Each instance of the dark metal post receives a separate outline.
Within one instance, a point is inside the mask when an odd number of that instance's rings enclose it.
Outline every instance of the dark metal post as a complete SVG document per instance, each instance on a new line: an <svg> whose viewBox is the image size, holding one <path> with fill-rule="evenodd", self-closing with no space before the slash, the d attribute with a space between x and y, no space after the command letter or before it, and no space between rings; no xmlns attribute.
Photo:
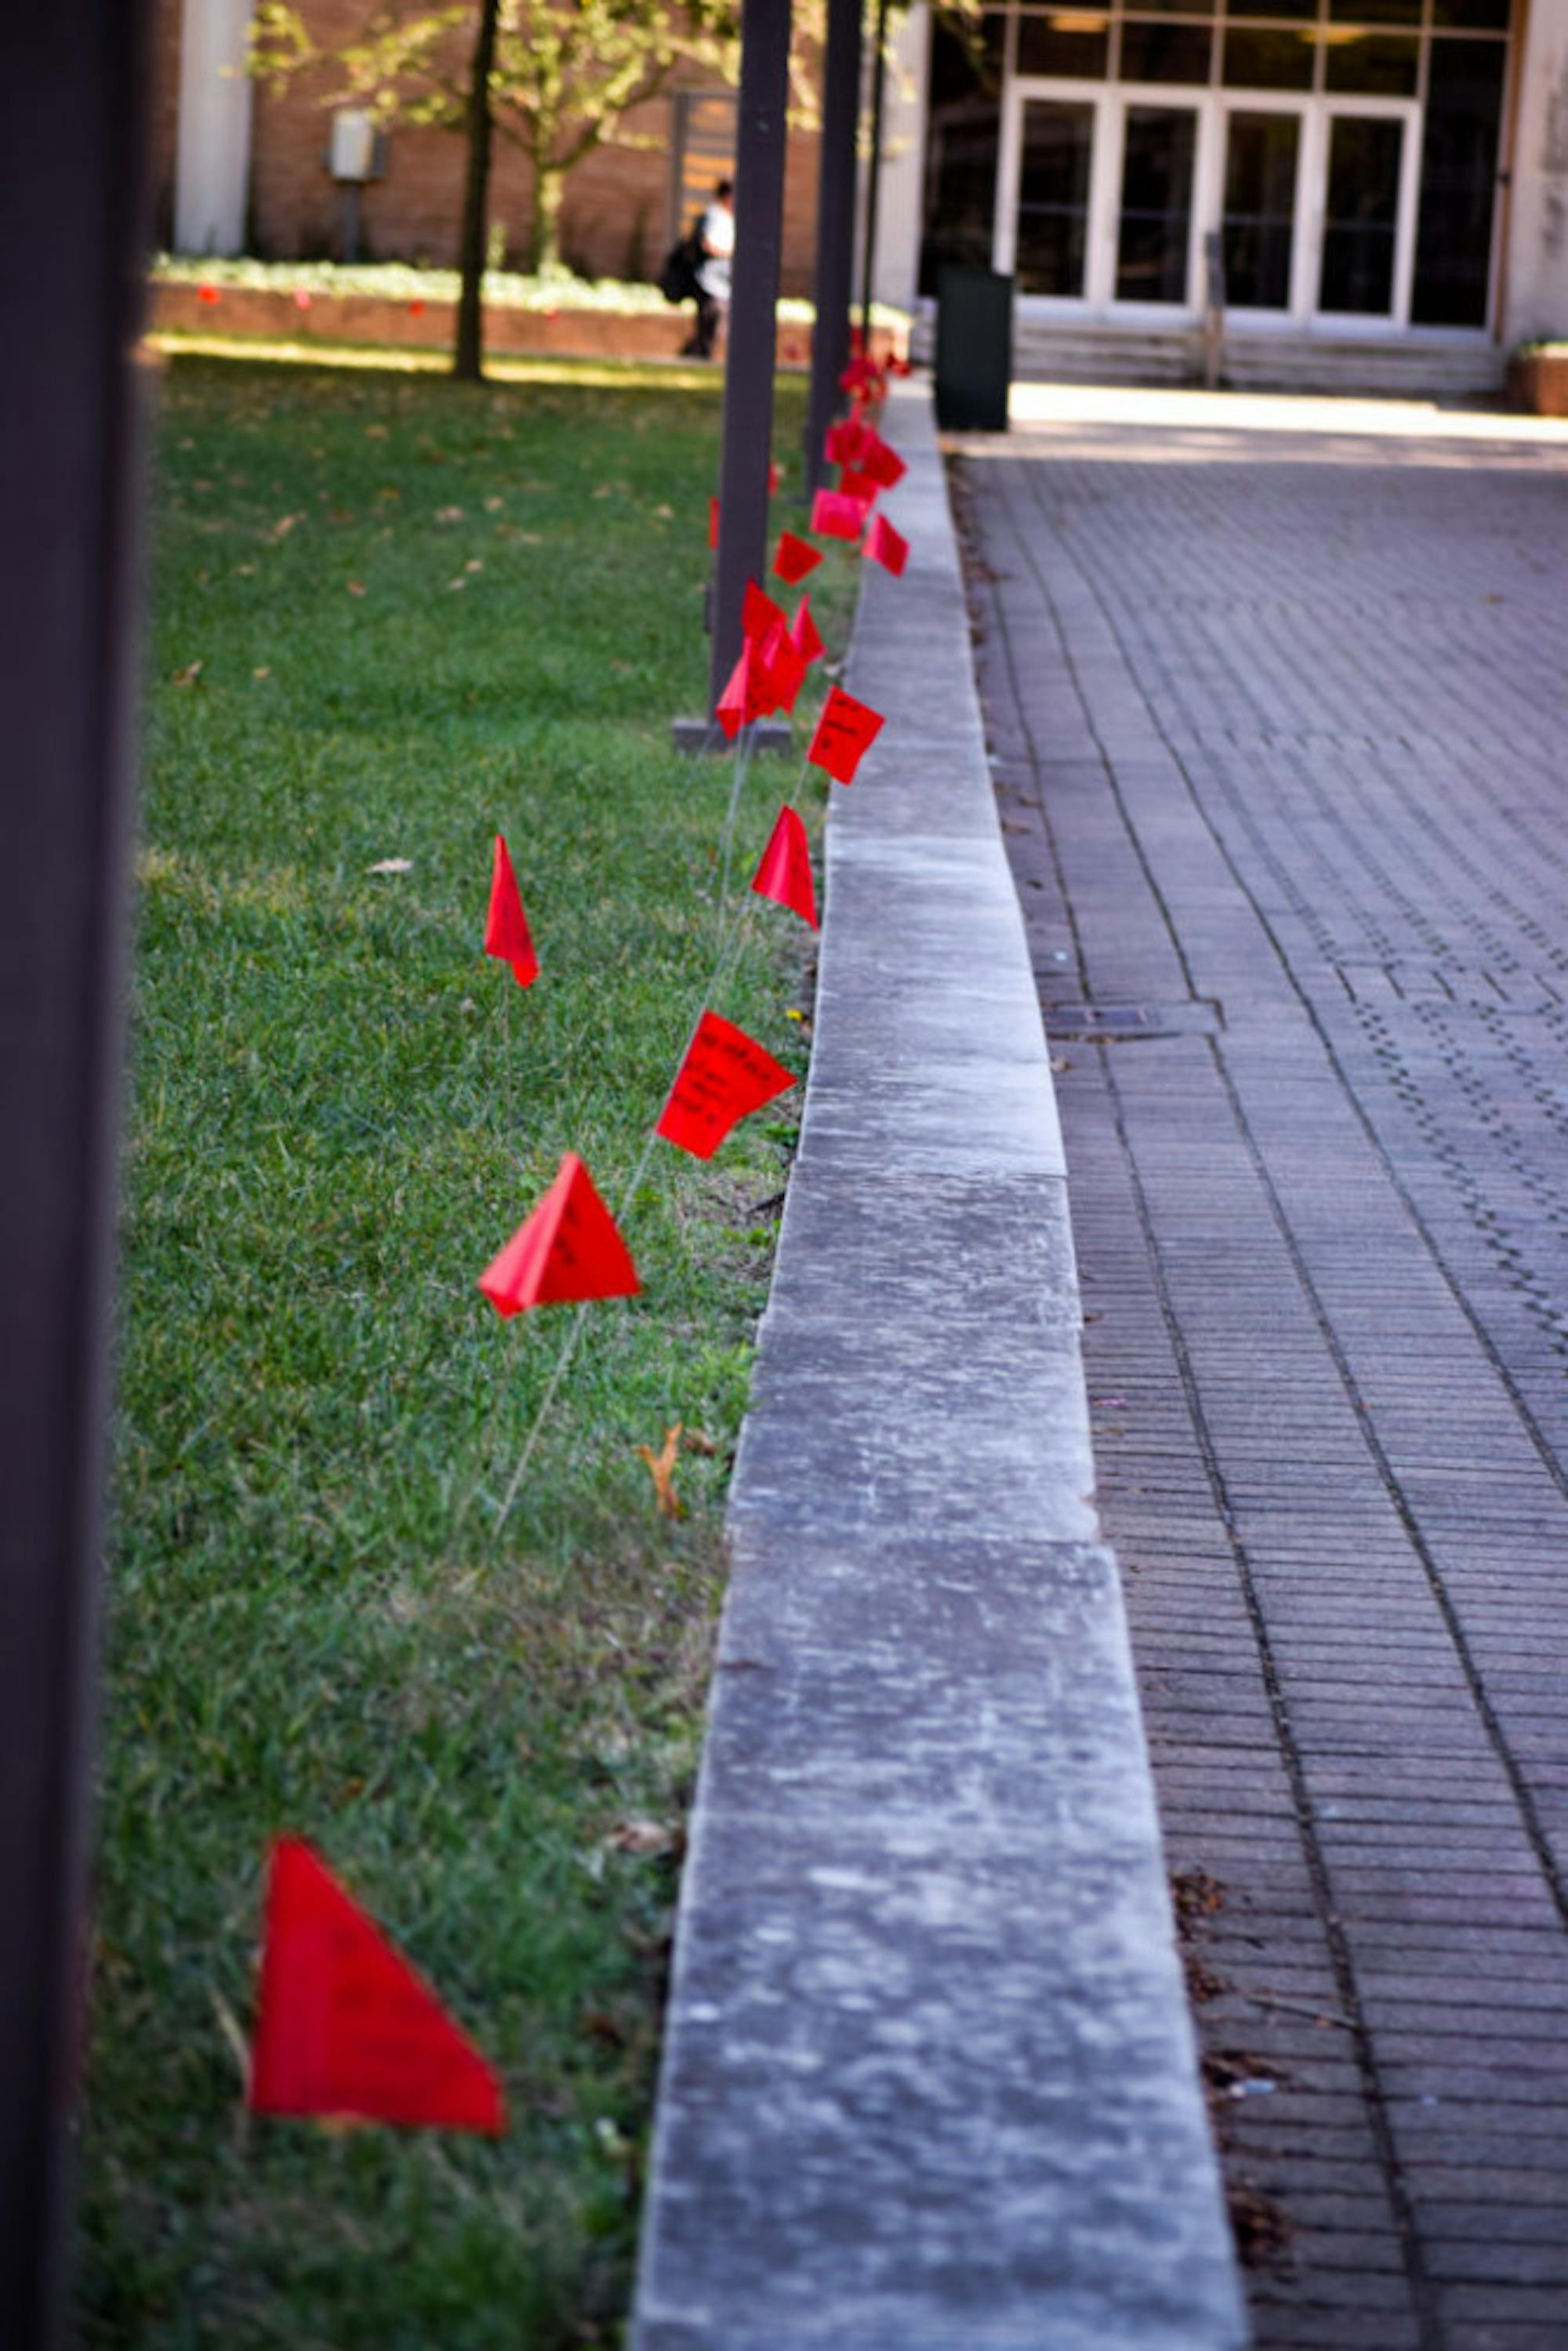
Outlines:
<svg viewBox="0 0 1568 2351"><path fill-rule="evenodd" d="M804 482L808 496L826 479L823 440L840 404L839 380L848 360L850 313L852 296L856 180L863 0L830 0L823 67L811 372L804 440Z"/></svg>
<svg viewBox="0 0 1568 2351"><path fill-rule="evenodd" d="M882 152L885 76L886 31L888 0L878 0L873 86L871 146L867 175L862 294L862 348L869 355L871 349L871 320Z"/></svg>
<svg viewBox="0 0 1568 2351"><path fill-rule="evenodd" d="M47 232L7 236L0 266L3 314L16 322L0 385L0 699L7 727L0 830L0 2335L22 2351L61 2340L71 2187L70 2145L85 1963L85 1865L111 1283L137 639L135 357L145 253L151 0L51 0L48 6L0 9L0 214Z"/></svg>
<svg viewBox="0 0 1568 2351"><path fill-rule="evenodd" d="M791 0L742 0L742 49L735 182L736 238L726 364L719 493L720 523L713 623L709 708L714 709L740 653L740 609L747 579L765 576L776 355L776 311L780 258Z"/></svg>

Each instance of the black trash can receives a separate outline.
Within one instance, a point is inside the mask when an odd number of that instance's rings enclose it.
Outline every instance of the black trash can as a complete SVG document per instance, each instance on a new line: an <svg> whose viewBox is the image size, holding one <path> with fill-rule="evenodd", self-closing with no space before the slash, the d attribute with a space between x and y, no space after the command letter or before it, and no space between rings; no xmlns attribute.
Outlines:
<svg viewBox="0 0 1568 2351"><path fill-rule="evenodd" d="M1007 427L1011 364L1013 279L988 269L949 264L938 275L935 390L937 424L957 430L1004 431Z"/></svg>

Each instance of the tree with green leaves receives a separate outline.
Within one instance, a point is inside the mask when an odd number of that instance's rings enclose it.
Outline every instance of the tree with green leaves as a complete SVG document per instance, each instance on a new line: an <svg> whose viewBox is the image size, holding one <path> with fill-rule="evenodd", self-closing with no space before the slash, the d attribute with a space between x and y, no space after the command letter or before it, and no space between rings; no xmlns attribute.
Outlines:
<svg viewBox="0 0 1568 2351"><path fill-rule="evenodd" d="M528 162L533 195L528 258L530 267L545 273L559 268L562 198L570 171L602 144L654 144L626 126L635 109L670 90L679 72L697 68L733 83L738 72L739 10L736 0L455 0L434 7L414 0L380 0L356 36L326 49L318 43L303 13L288 0L263 0L251 26L251 69L277 84L308 68L320 72L322 105L362 108L382 125L399 122L461 131L468 148L460 262L463 282L455 373L474 378L479 373L479 302L487 233L489 156L492 132L515 143Z"/></svg>

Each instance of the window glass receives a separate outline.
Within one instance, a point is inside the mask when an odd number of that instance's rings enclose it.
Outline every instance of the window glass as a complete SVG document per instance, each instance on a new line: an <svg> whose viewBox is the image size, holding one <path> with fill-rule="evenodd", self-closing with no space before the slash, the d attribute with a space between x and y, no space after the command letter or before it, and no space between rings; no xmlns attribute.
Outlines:
<svg viewBox="0 0 1568 2351"><path fill-rule="evenodd" d="M1027 100L1023 108L1014 284L1019 292L1071 298L1082 296L1094 109L1091 106L1045 100Z"/></svg>
<svg viewBox="0 0 1568 2351"><path fill-rule="evenodd" d="M1020 16L1018 34L1017 69L1019 74L1071 78L1103 78L1106 75L1109 40L1108 20L1082 11L1061 10L1040 17Z"/></svg>
<svg viewBox="0 0 1568 2351"><path fill-rule="evenodd" d="M1221 228L1227 307L1237 308L1289 308L1301 116L1293 111L1247 112L1236 109L1227 117L1224 202Z"/></svg>
<svg viewBox="0 0 1568 2351"><path fill-rule="evenodd" d="M1358 24L1382 24L1420 26L1422 19L1422 0L1329 0L1329 14L1331 21Z"/></svg>
<svg viewBox="0 0 1568 2351"><path fill-rule="evenodd" d="M1116 299L1179 304L1186 298L1197 112L1194 107L1128 107L1125 117L1123 183L1117 259Z"/></svg>
<svg viewBox="0 0 1568 2351"><path fill-rule="evenodd" d="M1411 319L1418 325L1483 328L1486 324L1498 154L1507 53L1506 45L1492 41L1441 40L1430 46Z"/></svg>
<svg viewBox="0 0 1568 2351"><path fill-rule="evenodd" d="M1434 0L1432 22L1436 27L1504 32L1510 29L1511 14L1511 0Z"/></svg>
<svg viewBox="0 0 1568 2351"><path fill-rule="evenodd" d="M1330 93L1412 97L1416 89L1420 42L1416 37L1365 33L1345 43L1331 42L1327 49L1325 84Z"/></svg>
<svg viewBox="0 0 1568 2351"><path fill-rule="evenodd" d="M1343 114L1331 118L1328 175L1319 305L1325 311L1368 316L1387 316L1393 306L1395 247L1404 122L1384 117Z"/></svg>
<svg viewBox="0 0 1568 2351"><path fill-rule="evenodd" d="M1223 37L1223 80L1227 86L1268 89L1311 89L1313 76L1314 49L1299 29L1227 26Z"/></svg>
<svg viewBox="0 0 1568 2351"><path fill-rule="evenodd" d="M1209 80L1213 28L1207 25L1166 24L1126 20L1122 29L1121 78L1134 81L1204 84Z"/></svg>
<svg viewBox="0 0 1568 2351"><path fill-rule="evenodd" d="M1000 136L1000 70L995 46L968 40L934 15L929 66L929 92L923 233L918 285L920 293L935 295L939 269L948 263L988 268L992 262L997 161Z"/></svg>

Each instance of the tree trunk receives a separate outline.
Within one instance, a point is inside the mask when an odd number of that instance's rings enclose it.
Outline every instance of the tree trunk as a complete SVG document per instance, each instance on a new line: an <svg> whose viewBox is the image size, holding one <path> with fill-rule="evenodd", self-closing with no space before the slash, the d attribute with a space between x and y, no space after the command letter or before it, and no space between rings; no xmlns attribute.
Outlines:
<svg viewBox="0 0 1568 2351"><path fill-rule="evenodd" d="M531 238L533 267L537 273L548 275L559 269L561 262L560 230L566 173L557 165L538 164L536 169L535 200Z"/></svg>
<svg viewBox="0 0 1568 2351"><path fill-rule="evenodd" d="M492 125L489 86L495 54L500 0L481 0L466 114L466 168L459 251L461 279L453 374L458 380L478 381L482 377L482 298L486 253Z"/></svg>

